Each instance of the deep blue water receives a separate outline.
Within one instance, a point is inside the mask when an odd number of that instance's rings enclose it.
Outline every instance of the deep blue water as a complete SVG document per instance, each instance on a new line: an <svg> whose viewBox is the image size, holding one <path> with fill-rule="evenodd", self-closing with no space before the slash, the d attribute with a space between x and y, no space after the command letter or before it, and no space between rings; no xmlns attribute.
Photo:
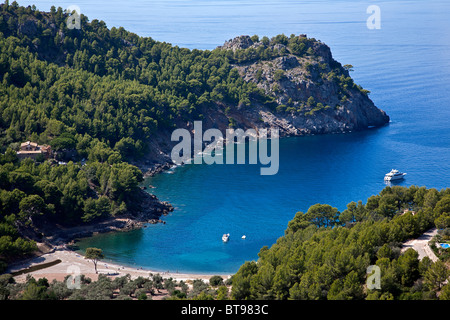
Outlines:
<svg viewBox="0 0 450 320"><path fill-rule="evenodd" d="M175 205L176 210L164 219L166 223L127 233L101 235L81 242L80 247L94 246L102 248L108 258L121 263L159 270L202 273L234 273L246 260L255 260L261 247L270 246L280 237L297 211L305 211L314 203L328 203L343 211L348 202L366 199L384 188L383 175L394 168L407 172L407 178L399 184L444 188L450 186L450 19L450 3L446 1L306 1L222 0L148 1L138 0L116 3L101 1L92 2L84 0L76 3L89 18L104 20L109 27L122 26L135 33L188 48L212 49L229 39L242 34L272 36L281 33L305 33L328 44L336 60L355 67L352 76L358 84L371 91L371 100L390 115L392 121L388 126L363 132L335 135L289 138L280 140L280 170L276 176L260 176L258 165L188 165L176 169L173 174L162 174L146 182L157 187L150 191ZM367 7L376 3L381 9L381 30L370 30L366 27ZM38 9L49 10L52 1L39 1ZM223 233L231 233L230 241L224 244L220 238ZM64 8L75 3L69 0L56 2ZM24 6L34 1L17 1ZM240 237L244 234L248 237L244 241Z"/></svg>

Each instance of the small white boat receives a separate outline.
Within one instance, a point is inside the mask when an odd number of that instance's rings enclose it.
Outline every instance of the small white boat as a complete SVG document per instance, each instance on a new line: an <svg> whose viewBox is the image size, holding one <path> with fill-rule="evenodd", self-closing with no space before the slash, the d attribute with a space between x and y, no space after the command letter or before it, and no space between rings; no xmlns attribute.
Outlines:
<svg viewBox="0 0 450 320"><path fill-rule="evenodd" d="M223 234L222 239L223 242L228 242L230 234Z"/></svg>
<svg viewBox="0 0 450 320"><path fill-rule="evenodd" d="M240 238L245 239L246 239L246 235L244 235Z"/></svg>
<svg viewBox="0 0 450 320"><path fill-rule="evenodd" d="M406 174L406 173L399 172L398 170L394 169L393 168L390 172L385 175L384 179L385 181L389 181L403 179Z"/></svg>

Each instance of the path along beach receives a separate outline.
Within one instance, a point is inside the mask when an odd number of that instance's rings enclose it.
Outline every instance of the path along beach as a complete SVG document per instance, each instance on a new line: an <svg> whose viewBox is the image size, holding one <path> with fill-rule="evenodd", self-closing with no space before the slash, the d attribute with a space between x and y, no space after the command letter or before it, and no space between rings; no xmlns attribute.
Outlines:
<svg viewBox="0 0 450 320"><path fill-rule="evenodd" d="M74 251L68 249L62 246L56 248L50 252L13 265L9 267L6 273L12 273L35 266L61 260L61 262L45 268L14 276L14 279L18 282L25 282L28 275L30 275L36 279L43 278L47 278L50 283L55 279L62 282L66 276L80 274L90 278L94 281L98 279L98 274L106 274L113 278L123 276L129 274L132 279L136 278L140 276L144 277L148 277L152 274L159 274L164 278L171 278L178 281L183 280L183 281L200 279L207 281L214 275L198 274L189 274L170 271L162 272L142 268L138 266L134 267L121 265L100 260L97 264L97 269L98 273L95 272L94 263L90 260L86 259L80 254ZM224 280L232 275L220 275Z"/></svg>

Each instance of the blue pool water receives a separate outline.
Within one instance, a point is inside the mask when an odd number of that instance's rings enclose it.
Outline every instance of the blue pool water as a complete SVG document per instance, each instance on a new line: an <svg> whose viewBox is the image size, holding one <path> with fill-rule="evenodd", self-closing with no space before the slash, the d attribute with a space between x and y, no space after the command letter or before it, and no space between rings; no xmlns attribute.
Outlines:
<svg viewBox="0 0 450 320"><path fill-rule="evenodd" d="M149 191L176 206L175 211L163 219L166 223L127 233L101 235L80 242L81 249L91 246L102 248L108 258L121 263L159 270L201 273L234 273L246 260L255 260L261 247L270 246L280 237L297 211L306 211L311 204L328 203L343 211L350 201L366 200L369 196L379 193L384 186L383 175L394 168L407 172L406 179L398 184L444 188L450 186L450 19L450 3L444 0L428 1L361 1L323 0L302 2L285 0L273 1L234 0L148 1L138 0L116 3L101 1L92 2L84 0L76 3L88 17L104 20L109 27L121 26L140 35L190 48L212 49L233 37L243 34L272 36L278 34L305 33L328 44L335 58L343 64L354 64L352 76L358 84L371 91L371 99L391 116L392 122L386 127L355 133L282 139L280 143L280 170L276 176L259 176L259 165L188 165L176 169L173 174L161 174L145 182L157 187ZM369 30L366 26L367 6L378 3L381 10L381 30ZM38 2L38 9L48 10L52 1ZM230 242L222 243L221 237L223 233L230 233ZM72 5L73 1L58 1L63 8ZM21 4L29 4L34 1L17 1Z"/></svg>

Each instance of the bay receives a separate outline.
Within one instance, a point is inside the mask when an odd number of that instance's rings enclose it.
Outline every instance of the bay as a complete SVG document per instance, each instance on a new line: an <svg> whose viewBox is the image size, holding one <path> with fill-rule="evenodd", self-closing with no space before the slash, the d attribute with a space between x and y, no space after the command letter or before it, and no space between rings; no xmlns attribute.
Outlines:
<svg viewBox="0 0 450 320"><path fill-rule="evenodd" d="M442 0L428 1L343 1L319 0L315 1L225 0L144 1L136 0L124 2L84 1L58 1L55 5L65 8L76 3L90 19L104 20L109 27L122 27L137 34L183 47L211 50L238 35L274 36L283 32L287 35L304 33L329 45L335 59L344 64L354 64L352 75L356 83L371 91L370 98L391 116L391 123L385 127L347 134L288 138L280 140L280 170L276 176L259 176L259 165L188 165L150 179L145 183L157 187L149 190L163 200L171 202L177 209L164 219L166 224L151 225L144 229L126 233L100 235L80 242L81 249L91 246L102 248L108 258L116 262L155 270L200 273L234 273L245 261L258 259L257 254L263 246L271 246L281 236L296 212L305 211L314 203L326 203L343 210L350 201L365 200L385 187L383 176L394 167L408 173L401 186L419 185L441 189L449 186L450 178L450 22L448 18L450 3ZM381 30L369 30L366 25L368 5L377 4L381 11ZM44 0L36 4L39 10L49 10L53 2ZM220 238L223 233L230 233L230 241L224 244ZM34 1L17 1L23 6Z"/></svg>

